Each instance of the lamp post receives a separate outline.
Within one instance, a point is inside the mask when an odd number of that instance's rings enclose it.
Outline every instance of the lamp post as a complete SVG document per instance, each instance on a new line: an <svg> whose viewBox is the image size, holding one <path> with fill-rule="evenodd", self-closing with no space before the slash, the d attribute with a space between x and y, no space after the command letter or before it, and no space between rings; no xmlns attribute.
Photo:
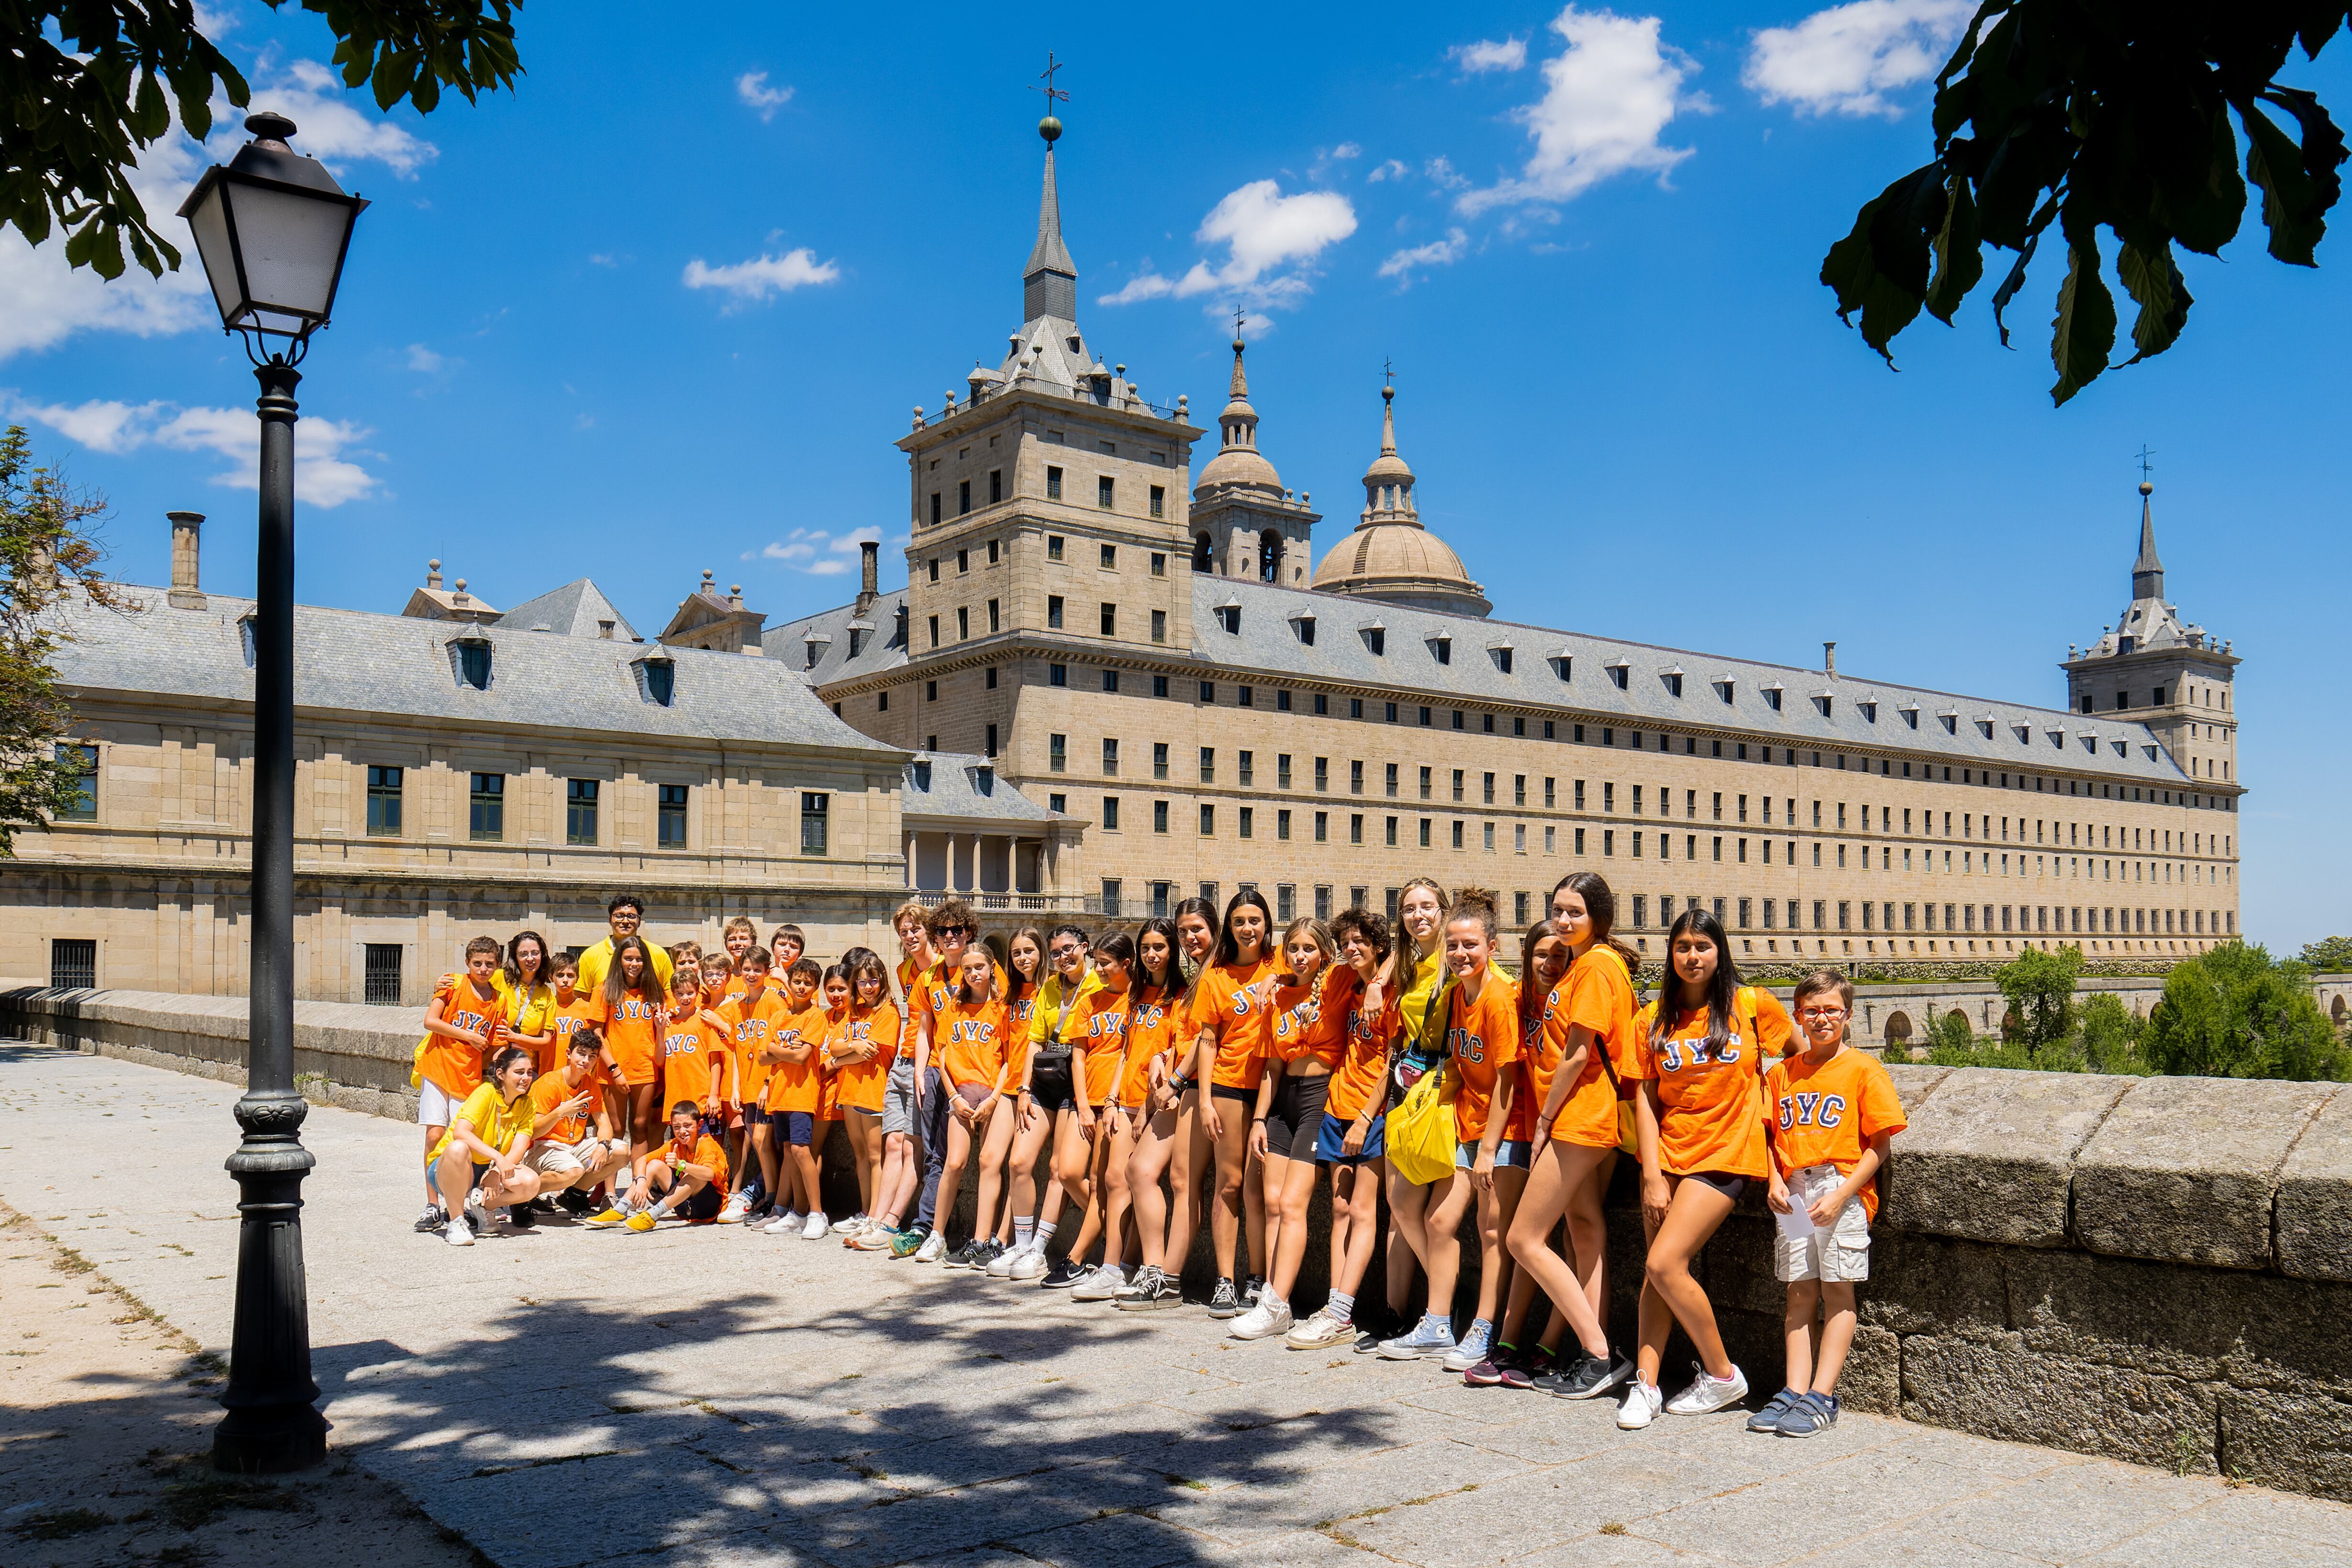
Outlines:
<svg viewBox="0 0 2352 1568"><path fill-rule="evenodd" d="M328 1424L316 1407L319 1391L312 1378L299 1218L301 1180L315 1162L298 1137L307 1109L293 1077L293 632L294 393L311 333L328 323L352 225L366 202L342 192L321 164L288 148L294 122L267 111L245 121L254 137L226 167L209 168L178 212L189 223L226 330L241 333L260 387L258 539L256 597L248 1087L234 1109L244 1135L226 1166L238 1183L240 1224L230 1372L212 1455L215 1469L239 1474L283 1473L323 1461Z"/></svg>

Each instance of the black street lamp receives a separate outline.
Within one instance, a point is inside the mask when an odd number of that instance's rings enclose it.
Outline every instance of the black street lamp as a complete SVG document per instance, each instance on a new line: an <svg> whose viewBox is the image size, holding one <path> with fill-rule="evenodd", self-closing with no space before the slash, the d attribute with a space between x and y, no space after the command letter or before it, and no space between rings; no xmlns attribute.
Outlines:
<svg viewBox="0 0 2352 1568"><path fill-rule="evenodd" d="M178 212L189 223L226 329L241 333L260 386L259 499L256 615L248 1087L234 1110L244 1137L226 1166L239 1185L240 1227L230 1373L212 1455L215 1469L239 1474L282 1473L323 1461L328 1424L315 1406L320 1392L312 1377L299 1214L301 1180L315 1162L298 1136L308 1108L293 1079L293 552L295 391L311 332L328 324L352 226L365 202L343 192L320 163L287 147L294 122L267 111L245 121L254 137L226 167L209 168Z"/></svg>

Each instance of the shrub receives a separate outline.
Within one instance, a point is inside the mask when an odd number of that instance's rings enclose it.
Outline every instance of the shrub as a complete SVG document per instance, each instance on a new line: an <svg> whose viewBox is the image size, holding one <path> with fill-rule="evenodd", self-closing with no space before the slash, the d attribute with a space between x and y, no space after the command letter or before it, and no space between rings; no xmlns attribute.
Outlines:
<svg viewBox="0 0 2352 1568"><path fill-rule="evenodd" d="M2263 947L2237 942L2182 962L2172 970L2139 1040L2141 1053L2154 1071L2172 1074L2314 1081L2352 1078L2352 1053L2340 1042L2308 989L2309 971L2299 961L2273 961Z"/></svg>
<svg viewBox="0 0 2352 1568"><path fill-rule="evenodd" d="M2352 972L2352 936L2332 936L2320 941L2305 945L2299 956L2299 960L2315 973L2325 974Z"/></svg>
<svg viewBox="0 0 2352 1568"><path fill-rule="evenodd" d="M2075 982L2084 963L2080 947L2067 946L2053 952L2030 947L1999 971L1996 981L2017 1018L2017 1039L2030 1055L2039 1056L2061 1045L2070 1034L2074 1019L2074 994Z"/></svg>

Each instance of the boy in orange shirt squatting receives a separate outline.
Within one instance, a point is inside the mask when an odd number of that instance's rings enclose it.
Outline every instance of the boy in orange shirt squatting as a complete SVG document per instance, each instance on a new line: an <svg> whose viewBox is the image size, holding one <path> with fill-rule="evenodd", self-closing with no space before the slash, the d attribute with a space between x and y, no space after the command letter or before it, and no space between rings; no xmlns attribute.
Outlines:
<svg viewBox="0 0 2352 1568"><path fill-rule="evenodd" d="M426 1035L417 1047L415 1075L419 1094L417 1116L425 1136L424 1171L426 1204L414 1228L420 1233L441 1230L449 1221L431 1180L435 1153L458 1109L482 1080L482 1063L505 1019L505 1006L494 984L503 958L503 947L494 937L478 936L467 944L467 974L437 989L425 1012Z"/></svg>
<svg viewBox="0 0 2352 1568"><path fill-rule="evenodd" d="M1806 1438L1836 1423L1841 1407L1833 1391L1856 1331L1855 1284L1868 1278L1870 1228L1877 1204L1875 1176L1885 1162L1891 1139L1907 1124L1897 1093L1880 1061L1844 1044L1853 988L1842 974L1825 969L1810 976L1794 988L1793 1009L1806 1048L1773 1064L1766 1076L1764 1100L1771 1145L1768 1200L1777 1220L1776 1276L1788 1284L1786 1316L1787 1385L1748 1421L1748 1430ZM1815 1346L1816 1312L1825 1313Z"/></svg>
<svg viewBox="0 0 2352 1568"><path fill-rule="evenodd" d="M679 1100L670 1108L668 1141L635 1160L635 1191L661 1195L648 1206L634 1210L624 1222L626 1231L642 1234L653 1230L661 1219L674 1216L695 1223L716 1219L729 1172L727 1157L719 1142L703 1130L701 1107L691 1100ZM588 1223L602 1227L602 1217Z"/></svg>

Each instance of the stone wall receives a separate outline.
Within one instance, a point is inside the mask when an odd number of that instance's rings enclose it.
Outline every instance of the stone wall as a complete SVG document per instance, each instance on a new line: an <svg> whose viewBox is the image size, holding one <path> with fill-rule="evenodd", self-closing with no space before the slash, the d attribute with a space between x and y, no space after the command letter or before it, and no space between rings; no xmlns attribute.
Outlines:
<svg viewBox="0 0 2352 1568"><path fill-rule="evenodd" d="M1884 1181L1872 1281L1862 1289L1862 1329L1841 1391L1855 1407L1971 1431L2352 1500L2352 1086L2047 1073L1897 1064L1890 1068L1910 1116ZM57 992L22 984L0 990L0 1032L234 1082L243 1079L244 1010L241 999L126 992ZM415 1113L407 1075L418 1024L393 1009L298 1002L296 1071L314 1101L405 1119ZM1752 1192L1698 1264L1731 1351L1760 1389L1777 1384L1784 1290L1771 1278L1771 1221ZM1612 1337L1630 1345L1642 1255L1631 1161L1621 1161L1611 1190ZM1318 1188L1306 1269L1293 1297L1302 1315L1328 1291L1328 1197ZM1465 1225L1457 1325L1474 1306L1478 1267L1475 1232ZM855 1207L855 1184L835 1139L826 1192L843 1211ZM1188 1287L1202 1291L1216 1274L1206 1223L1186 1270ZM1359 1297L1369 1306L1380 1296L1383 1260L1377 1255ZM1679 1341L1668 1348L1666 1380L1679 1376L1689 1352ZM957 1208L969 1225L970 1185Z"/></svg>

